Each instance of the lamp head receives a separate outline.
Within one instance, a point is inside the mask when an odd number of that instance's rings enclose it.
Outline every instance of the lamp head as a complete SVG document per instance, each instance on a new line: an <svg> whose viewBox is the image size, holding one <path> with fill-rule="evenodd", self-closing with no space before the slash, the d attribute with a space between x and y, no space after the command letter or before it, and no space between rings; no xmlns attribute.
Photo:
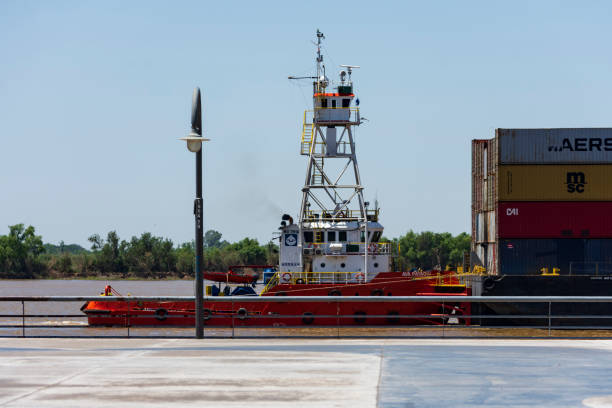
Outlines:
<svg viewBox="0 0 612 408"><path fill-rule="evenodd" d="M202 142L211 140L210 139L202 137L202 123L201 100L201 95L199 87L195 87L192 98L191 123L191 131L189 135L179 139L186 141L188 150L195 153L201 151L202 146Z"/></svg>
<svg viewBox="0 0 612 408"><path fill-rule="evenodd" d="M187 137L183 137L179 139L187 142L187 147L189 151L196 153L200 151L202 146L202 142L209 141L210 139L199 136L196 134L192 132Z"/></svg>

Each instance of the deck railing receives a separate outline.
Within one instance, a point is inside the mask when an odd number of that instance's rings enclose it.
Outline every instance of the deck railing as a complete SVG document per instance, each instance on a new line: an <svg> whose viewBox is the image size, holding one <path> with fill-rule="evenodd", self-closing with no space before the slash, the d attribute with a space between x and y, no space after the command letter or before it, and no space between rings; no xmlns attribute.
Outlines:
<svg viewBox="0 0 612 408"><path fill-rule="evenodd" d="M584 306L588 312L579 314L556 311L558 305L602 305L612 303L612 297L508 297L424 296L336 296L220 297L205 297L205 301L223 302L227 304L225 319L231 316L231 324L227 327L213 327L210 322L219 316L208 316L205 325L205 337L437 337L551 337L612 337L612 312L597 313ZM87 317L74 306L74 312L62 313L46 313L44 306L54 303L96 301L123 301L135 306L140 302L194 302L194 297L163 297L155 296L125 297L107 296L101 297L50 296L46 297L0 297L0 337L193 337L193 327L163 326L162 322L156 327L134 327L129 320L139 316L137 309L125 314L125 325L120 327L91 327L87 325ZM278 302L287 303L316 302L337 304L336 313L323 315L308 314L307 318L315 320L313 325L279 326L262 325L241 326L240 322L246 318L239 310L239 304L245 302ZM395 314L366 315L357 312L341 313L340 305L354 302L380 303L391 307L402 303L423 302L440 304L440 314ZM485 313L483 306L510 304L519 305L527 303L540 305L538 313L495 315ZM248 315L247 319L271 319L304 318L305 314L296 315L286 314L282 315ZM454 311L458 304L471 304L471 312L458 315ZM316 320L336 318L338 324L331 326L316 326ZM363 324L358 326L341 324L349 319L362 319ZM402 324L401 319L426 321L430 324ZM586 334L585 330L596 330Z"/></svg>

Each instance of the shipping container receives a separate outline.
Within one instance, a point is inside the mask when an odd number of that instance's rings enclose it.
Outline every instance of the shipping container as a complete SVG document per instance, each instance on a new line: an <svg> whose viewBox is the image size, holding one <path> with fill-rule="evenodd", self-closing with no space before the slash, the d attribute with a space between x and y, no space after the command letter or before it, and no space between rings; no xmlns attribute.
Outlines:
<svg viewBox="0 0 612 408"><path fill-rule="evenodd" d="M561 275L612 275L612 239L505 239L499 241L499 275L540 275L542 268L548 268L550 272L554 268L560 268Z"/></svg>
<svg viewBox="0 0 612 408"><path fill-rule="evenodd" d="M497 220L497 232L500 239L509 238L612 238L612 202L500 202L498 207Z"/></svg>
<svg viewBox="0 0 612 408"><path fill-rule="evenodd" d="M612 163L612 128L558 128L554 129L496 129L496 137L498 141L499 159L499 164L536 164L589 163Z"/></svg>
<svg viewBox="0 0 612 408"><path fill-rule="evenodd" d="M499 201L612 201L612 165L500 165L498 169L498 187Z"/></svg>

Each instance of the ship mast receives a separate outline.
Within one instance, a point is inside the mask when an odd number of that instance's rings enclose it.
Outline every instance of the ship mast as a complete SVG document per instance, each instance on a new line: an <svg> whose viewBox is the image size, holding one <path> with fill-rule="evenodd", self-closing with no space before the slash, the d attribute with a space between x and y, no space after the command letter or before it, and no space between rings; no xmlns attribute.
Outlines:
<svg viewBox="0 0 612 408"><path fill-rule="evenodd" d="M329 84L321 51L321 41L326 37L317 29L316 77L290 77L290 79L313 78L313 109L305 111L301 139L300 154L308 157L308 161L299 216L298 246L300 254L300 267L304 269L303 244L304 238L303 229L314 230L314 243L320 242L324 229L331 228L342 223L355 222L363 233L362 241L365 245L364 256L365 272L367 280L369 238L367 228L368 220L377 221L378 209L367 211L367 204L364 200L363 192L356 155L354 136L354 127L359 126L361 121L358 107L352 105L354 97L352 78L352 71L359 66L341 65L340 80L336 92L327 92Z"/></svg>

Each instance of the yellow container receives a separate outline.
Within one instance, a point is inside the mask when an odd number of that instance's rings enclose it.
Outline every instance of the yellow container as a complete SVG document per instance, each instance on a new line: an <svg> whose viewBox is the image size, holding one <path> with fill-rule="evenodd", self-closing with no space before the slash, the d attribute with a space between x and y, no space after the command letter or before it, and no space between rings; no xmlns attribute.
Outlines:
<svg viewBox="0 0 612 408"><path fill-rule="evenodd" d="M208 296L212 296L212 287L211 285L207 285L206 288L206 295Z"/></svg>
<svg viewBox="0 0 612 408"><path fill-rule="evenodd" d="M498 169L498 201L612 201L612 165L500 165Z"/></svg>

